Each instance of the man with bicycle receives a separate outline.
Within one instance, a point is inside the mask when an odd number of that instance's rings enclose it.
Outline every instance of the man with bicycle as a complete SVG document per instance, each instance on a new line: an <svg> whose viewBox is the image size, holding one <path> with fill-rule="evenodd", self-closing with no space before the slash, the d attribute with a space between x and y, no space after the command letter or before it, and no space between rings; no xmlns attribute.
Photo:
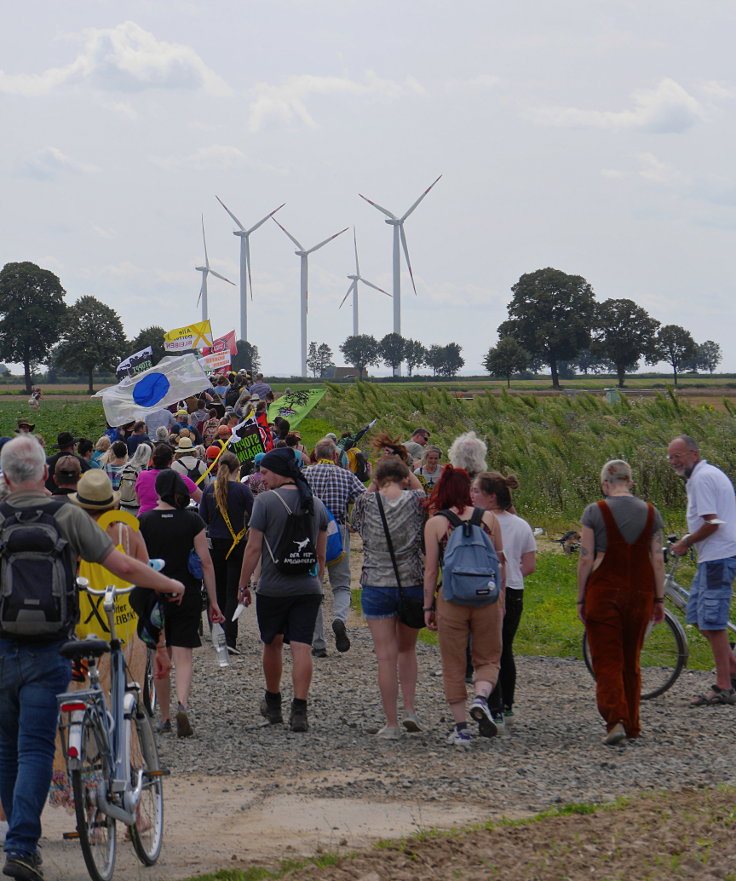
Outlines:
<svg viewBox="0 0 736 881"><path fill-rule="evenodd" d="M59 654L61 644L71 636L78 617L78 604L71 608L55 633L34 634L32 624L19 633L19 618L13 621L5 617L9 585L5 583L15 549L4 548L1 554L3 579L0 607L0 799L8 818L8 830L4 845L6 859L3 874L24 881L42 881L41 859L37 849L42 827L40 819L51 781L58 713L56 695L66 690L70 679L70 663ZM53 527L65 544L61 551L71 583L65 593L73 589L78 557L102 564L114 574L131 583L169 593L183 594L183 585L156 572L144 564L116 550L111 540L82 509L63 500L52 499L44 488L48 471L42 447L31 437L21 436L5 444L0 455L0 466L10 490L0 515L0 529L4 534L8 523L27 523L42 519L44 514L54 519ZM22 576L21 565L16 555L14 574ZM39 596L44 600L41 589L46 585L39 579ZM33 548L36 559L45 551ZM33 579L38 567L27 575Z"/></svg>
<svg viewBox="0 0 736 881"><path fill-rule="evenodd" d="M693 699L690 706L736 705L736 658L730 648L727 629L733 584L736 573L736 496L733 485L724 472L700 458L697 442L690 436L682 435L675 438L668 447L668 461L675 472L686 480L688 535L672 546L671 551L678 556L684 555L690 547L696 547L698 563L686 612L686 622L696 625L710 645L716 665L716 683L704 694Z"/></svg>

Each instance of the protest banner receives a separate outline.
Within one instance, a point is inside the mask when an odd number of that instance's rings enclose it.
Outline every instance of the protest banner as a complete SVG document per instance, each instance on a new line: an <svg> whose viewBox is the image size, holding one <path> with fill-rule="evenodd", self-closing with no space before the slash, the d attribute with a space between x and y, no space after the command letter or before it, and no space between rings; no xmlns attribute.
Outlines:
<svg viewBox="0 0 736 881"><path fill-rule="evenodd" d="M321 399L327 390L325 388L288 392L281 396L268 407L268 421L272 422L278 416L288 420L292 429L296 427L301 420L305 418Z"/></svg>
<svg viewBox="0 0 736 881"><path fill-rule="evenodd" d="M235 333L234 330L221 337L214 339L211 346L204 347L201 352L204 356L220 352L228 351L230 355L237 355L237 347Z"/></svg>
<svg viewBox="0 0 736 881"><path fill-rule="evenodd" d="M181 352L197 348L208 347L212 345L212 334L210 322L207 320L194 323L171 330L164 334L164 347L167 352Z"/></svg>
<svg viewBox="0 0 736 881"><path fill-rule="evenodd" d="M230 351L226 351L214 352L207 354L197 360L207 374L230 369L231 359Z"/></svg>
<svg viewBox="0 0 736 881"><path fill-rule="evenodd" d="M131 355L119 363L116 369L116 377L119 381L126 377L140 373L152 367L153 365L153 350L151 345Z"/></svg>
<svg viewBox="0 0 736 881"><path fill-rule="evenodd" d="M235 454L240 462L252 461L258 453L264 452L264 447L261 429L253 419L248 419L235 427L229 441L229 450Z"/></svg>

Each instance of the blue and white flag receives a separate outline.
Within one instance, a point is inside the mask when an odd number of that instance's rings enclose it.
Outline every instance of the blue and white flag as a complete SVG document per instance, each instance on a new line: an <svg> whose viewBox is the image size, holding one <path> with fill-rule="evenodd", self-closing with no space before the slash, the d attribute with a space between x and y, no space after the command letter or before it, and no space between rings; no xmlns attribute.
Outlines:
<svg viewBox="0 0 736 881"><path fill-rule="evenodd" d="M114 427L144 418L149 413L200 392L211 386L194 353L180 356L166 356L155 366L139 374L127 377L116 385L100 390L94 397L101 397L107 422Z"/></svg>

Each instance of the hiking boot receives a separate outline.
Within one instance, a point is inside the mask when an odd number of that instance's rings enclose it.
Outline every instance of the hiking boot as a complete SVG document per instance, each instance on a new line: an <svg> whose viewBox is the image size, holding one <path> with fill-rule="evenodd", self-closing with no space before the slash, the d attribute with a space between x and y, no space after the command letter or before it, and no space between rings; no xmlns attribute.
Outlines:
<svg viewBox="0 0 736 881"><path fill-rule="evenodd" d="M332 629L335 635L336 645L337 652L343 653L347 652L351 647L351 643L346 631L345 623L339 619L335 619L332 623Z"/></svg>
<svg viewBox="0 0 736 881"><path fill-rule="evenodd" d="M177 736L181 738L186 737L191 737L194 733L188 716L187 709L181 704L179 704L176 716Z"/></svg>
<svg viewBox="0 0 736 881"><path fill-rule="evenodd" d="M39 854L29 854L17 852L8 852L3 872L7 876L25 881L43 881L44 877L40 867L42 862Z"/></svg>
<svg viewBox="0 0 736 881"><path fill-rule="evenodd" d="M270 724L279 724L283 722L282 708L280 692L276 697L267 693L261 701L260 708L261 715L265 717Z"/></svg>
<svg viewBox="0 0 736 881"><path fill-rule="evenodd" d="M466 728L460 729L454 727L447 739L447 742L452 745L460 747L469 748L471 744L471 734Z"/></svg>
<svg viewBox="0 0 736 881"><path fill-rule="evenodd" d="M289 727L292 732L304 732L308 731L307 709L306 701L300 705L296 705L292 702L289 721Z"/></svg>
<svg viewBox="0 0 736 881"><path fill-rule="evenodd" d="M478 722L480 735L484 737L492 737L498 735L498 729L488 705L487 700L478 694L472 703L469 711L471 718Z"/></svg>

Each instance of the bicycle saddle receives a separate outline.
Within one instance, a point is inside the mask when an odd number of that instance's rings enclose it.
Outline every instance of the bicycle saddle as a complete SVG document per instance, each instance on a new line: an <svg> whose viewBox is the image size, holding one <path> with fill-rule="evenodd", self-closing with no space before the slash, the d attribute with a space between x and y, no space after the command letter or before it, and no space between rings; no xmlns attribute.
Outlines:
<svg viewBox="0 0 736 881"><path fill-rule="evenodd" d="M61 655L71 660L92 657L97 658L110 651L110 646L108 642L104 640L96 638L88 638L83 640L71 640L64 643L59 650Z"/></svg>

